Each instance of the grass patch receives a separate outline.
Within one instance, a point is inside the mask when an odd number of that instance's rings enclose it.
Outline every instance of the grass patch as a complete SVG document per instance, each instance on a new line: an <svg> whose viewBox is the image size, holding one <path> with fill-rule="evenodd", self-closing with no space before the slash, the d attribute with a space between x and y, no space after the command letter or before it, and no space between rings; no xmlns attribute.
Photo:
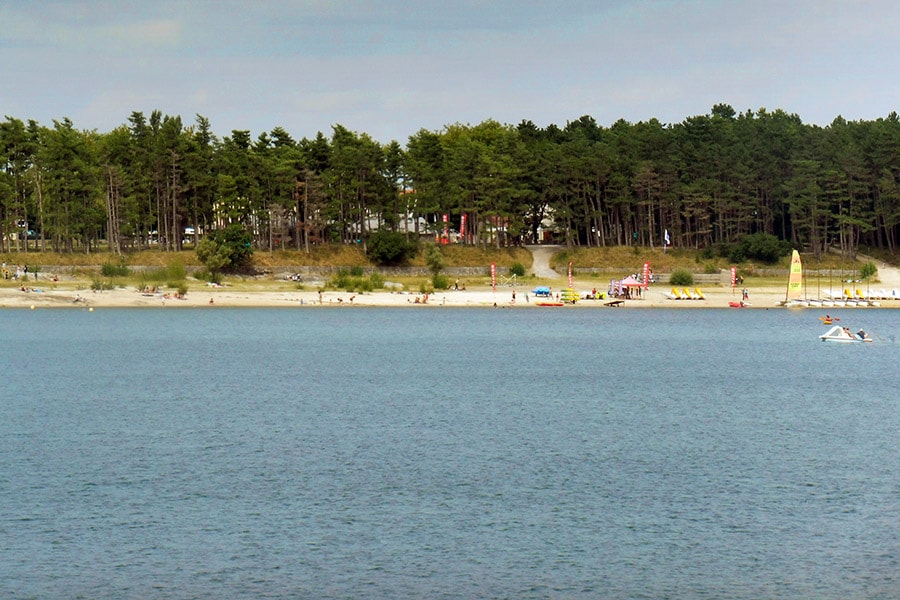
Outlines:
<svg viewBox="0 0 900 600"><path fill-rule="evenodd" d="M136 282L158 283L186 280L188 271L202 266L194 251L167 252L155 249L121 255L107 252L84 253L20 252L2 253L0 257L13 271L15 265L29 265L29 272L40 266L42 280L47 273L65 268L75 276L88 282L100 276L124 278ZM575 269L609 269L625 273L640 272L644 263L649 261L655 273L670 273L680 268L695 273L711 274L730 269L732 262L708 250L668 249L664 254L661 247L620 246L615 247L562 249L551 258L551 265L564 273L571 259ZM363 252L361 245L330 244L313 246L310 253L295 250L257 251L252 256L252 266L259 270L291 269L300 266L336 266L349 269L375 267ZM488 269L492 262L501 268L530 271L533 263L531 253L525 248L482 248L455 244L440 247L444 267L474 267ZM819 258L803 253L804 269L842 271L856 279L864 263L831 252ZM746 261L738 264L739 271L746 276L763 269L789 269L789 256L785 256L776 265L767 265ZM870 248L861 248L860 253L875 257L876 267L882 262L897 263L897 257ZM427 267L424 251L428 244L420 244L419 253L408 262L412 266ZM410 289L416 289L419 284L417 280Z"/></svg>
<svg viewBox="0 0 900 600"><path fill-rule="evenodd" d="M118 263L103 263L101 270L101 274L105 277L111 278L112 277L127 277L130 272L128 267L123 261Z"/></svg>
<svg viewBox="0 0 900 600"><path fill-rule="evenodd" d="M362 268L347 270L341 269L333 279L329 282L328 286L334 289L339 289L354 293L361 293L370 292L384 287L384 279L379 273L373 273L367 277L362 275Z"/></svg>

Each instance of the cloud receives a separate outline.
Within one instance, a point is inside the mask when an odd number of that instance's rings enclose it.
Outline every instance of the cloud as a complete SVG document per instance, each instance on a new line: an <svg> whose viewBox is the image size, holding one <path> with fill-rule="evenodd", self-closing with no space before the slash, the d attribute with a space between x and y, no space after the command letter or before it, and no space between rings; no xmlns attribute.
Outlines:
<svg viewBox="0 0 900 600"><path fill-rule="evenodd" d="M165 20L149 20L103 28L98 28L96 32L101 40L115 41L118 47L126 46L135 47L154 47L169 48L177 46L182 38L182 25L178 20L169 19Z"/></svg>
<svg viewBox="0 0 900 600"><path fill-rule="evenodd" d="M540 125L559 124L588 113L605 125L620 119L678 122L724 101L739 110L764 106L798 113L806 122L828 123L837 115L872 119L896 109L900 83L889 75L900 67L900 6L891 1L781 0L527 1L274 0L256 3L233 0L184 2L161 0L151 3L101 1L63 2L35 1L0 4L0 62L7 70L0 96L0 110L44 122L69 114L77 126L105 130L121 124L132 110L159 110L189 120L196 112L208 117L217 133L243 128L258 132L282 125L296 137L311 136L337 122L381 140L402 139L422 128L438 130L452 122L476 123L488 118L512 124L527 118Z"/></svg>

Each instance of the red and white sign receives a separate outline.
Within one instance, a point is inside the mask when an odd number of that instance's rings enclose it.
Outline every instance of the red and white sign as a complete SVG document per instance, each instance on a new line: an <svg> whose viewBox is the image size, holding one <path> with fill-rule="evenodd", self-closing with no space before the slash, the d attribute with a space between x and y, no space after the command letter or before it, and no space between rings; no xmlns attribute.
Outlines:
<svg viewBox="0 0 900 600"><path fill-rule="evenodd" d="M491 270L490 268L491 278L492 290L496 292L496 265L495 263L491 263Z"/></svg>
<svg viewBox="0 0 900 600"><path fill-rule="evenodd" d="M643 266L643 286L645 289L649 287L650 271L650 266L649 262L645 262Z"/></svg>

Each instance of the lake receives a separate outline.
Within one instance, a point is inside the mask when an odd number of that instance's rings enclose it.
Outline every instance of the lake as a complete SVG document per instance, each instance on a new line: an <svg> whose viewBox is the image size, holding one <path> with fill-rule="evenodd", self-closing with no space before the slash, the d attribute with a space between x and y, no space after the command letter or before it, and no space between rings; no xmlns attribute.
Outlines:
<svg viewBox="0 0 900 600"><path fill-rule="evenodd" d="M827 344L816 339L825 330L816 311L701 309L497 309L312 307L285 309L64 309L0 311L3 417L0 421L0 597L20 598L890 598L900 596L900 476L898 382L900 311L857 309L834 311L851 329L866 328L878 341L871 344Z"/></svg>

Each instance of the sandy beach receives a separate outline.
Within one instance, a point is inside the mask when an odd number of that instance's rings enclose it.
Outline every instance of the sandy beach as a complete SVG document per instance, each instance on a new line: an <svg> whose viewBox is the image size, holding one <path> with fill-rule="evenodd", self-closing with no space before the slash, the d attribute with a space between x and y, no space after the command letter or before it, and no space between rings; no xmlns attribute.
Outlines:
<svg viewBox="0 0 900 600"><path fill-rule="evenodd" d="M76 285L56 284L45 287L39 281L22 288L0 287L0 307L33 309L50 308L191 308L248 307L320 308L385 307L496 307L500 308L549 309L538 305L547 298L535 298L531 292L531 286L499 287L495 291L488 286L456 291L440 291L428 296L410 292L377 291L363 294L334 291L299 290L293 291L245 291L233 289L228 286L212 287L198 281L188 285L189 291L183 298L176 298L170 293L143 293L139 290L122 288L95 292ZM641 299L627 299L615 306L610 305L614 298L586 299L556 309L561 310L593 308L612 309L670 308L685 309L729 307L729 302L740 302L742 288L703 288L703 300L672 300L667 295L672 286L659 284L650 286ZM748 309L775 309L784 298L785 292L781 287L755 288L750 285ZM900 308L900 300L879 300L880 308ZM810 307L819 310L838 310L830 307ZM900 287L900 283L880 287Z"/></svg>

